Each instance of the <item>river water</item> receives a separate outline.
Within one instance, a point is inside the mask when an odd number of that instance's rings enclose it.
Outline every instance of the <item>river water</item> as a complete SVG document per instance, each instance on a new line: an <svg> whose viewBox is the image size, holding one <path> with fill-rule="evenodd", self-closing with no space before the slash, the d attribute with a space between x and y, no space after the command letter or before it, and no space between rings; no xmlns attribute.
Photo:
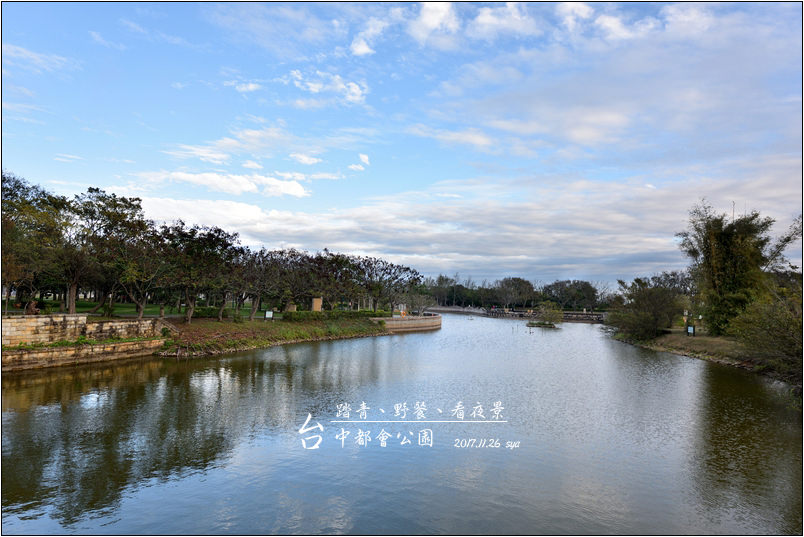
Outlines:
<svg viewBox="0 0 804 537"><path fill-rule="evenodd" d="M277 347L219 358L188 361L142 359L116 364L2 375L2 531L7 534L89 533L164 534L335 533L392 534L674 534L679 533L802 534L802 414L791 408L786 386L739 370L671 354L638 349L609 339L597 325L565 324L556 330L529 328L522 322L445 314L441 331Z"/></svg>

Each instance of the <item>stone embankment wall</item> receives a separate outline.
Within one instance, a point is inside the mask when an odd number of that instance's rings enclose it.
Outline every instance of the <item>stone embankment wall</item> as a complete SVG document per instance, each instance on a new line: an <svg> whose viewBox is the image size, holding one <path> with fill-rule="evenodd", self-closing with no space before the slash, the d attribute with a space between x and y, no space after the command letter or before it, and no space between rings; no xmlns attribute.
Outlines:
<svg viewBox="0 0 804 537"><path fill-rule="evenodd" d="M154 339L141 341L49 348L40 348L25 350L4 350L2 354L2 372L41 368L55 366L72 365L114 360L151 354L155 353L163 344L164 339Z"/></svg>
<svg viewBox="0 0 804 537"><path fill-rule="evenodd" d="M2 318L2 368L2 372L65 365L70 365L119 359L155 353L163 344L162 329L166 328L172 332L178 332L175 327L159 319L128 319L88 322L86 314L57 314L36 316L7 316ZM12 348L21 345L46 345L61 341L75 342L82 337L98 341L134 338L154 338L140 341L119 342L20 349Z"/></svg>
<svg viewBox="0 0 804 537"><path fill-rule="evenodd" d="M151 337L160 336L162 327L166 326L171 330L175 330L172 326L158 319L127 319L93 322L88 322L86 314L57 314L53 315L21 316L3 316L2 321L2 346L13 346L23 344L52 343L58 341L74 341L83 336L90 339L101 340L116 338Z"/></svg>
<svg viewBox="0 0 804 537"><path fill-rule="evenodd" d="M400 332L430 330L440 329L442 319L440 315L427 315L422 317L412 316L387 318L372 318L374 322L384 321L386 328L390 331L395 333Z"/></svg>

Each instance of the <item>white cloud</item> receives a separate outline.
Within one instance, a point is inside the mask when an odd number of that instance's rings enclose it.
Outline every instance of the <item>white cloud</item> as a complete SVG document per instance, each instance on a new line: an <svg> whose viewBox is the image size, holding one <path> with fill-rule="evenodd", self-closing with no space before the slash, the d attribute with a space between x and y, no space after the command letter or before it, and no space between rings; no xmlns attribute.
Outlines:
<svg viewBox="0 0 804 537"><path fill-rule="evenodd" d="M578 28L578 19L584 20L590 18L595 10L586 4L581 2L562 2L556 7L556 11L563 23L572 34Z"/></svg>
<svg viewBox="0 0 804 537"><path fill-rule="evenodd" d="M40 106L23 103L15 103L3 101L2 104L2 109L12 112L21 112L23 113L35 111L42 112L46 110Z"/></svg>
<svg viewBox="0 0 804 537"><path fill-rule="evenodd" d="M112 48L118 50L126 50L126 46L120 43L111 42L103 38L99 32L93 31L89 31L90 35L95 42L103 46L108 48Z"/></svg>
<svg viewBox="0 0 804 537"><path fill-rule="evenodd" d="M34 52L19 46L3 43L2 48L3 62L4 66L16 66L33 72L38 74L45 71L52 72L64 69L75 69L80 65L76 61L59 55Z"/></svg>
<svg viewBox="0 0 804 537"><path fill-rule="evenodd" d="M433 129L422 124L418 124L408 129L408 132L419 136L433 138L448 144L466 144L474 146L479 149L489 149L493 144L493 140L483 132L476 128L470 128L458 131L454 131Z"/></svg>
<svg viewBox="0 0 804 537"><path fill-rule="evenodd" d="M579 176L539 181L540 171L515 182L483 180L444 181L418 191L398 192L360 205L318 212L265 211L253 203L206 200L169 200L142 196L147 216L168 220L179 219L239 232L249 244L278 248L289 244L312 251L326 247L338 252L377 256L413 267L429 275L457 272L495 279L507 275L546 280L572 278L611 281L686 267L673 235L686 226L687 212L698 196L706 196L719 211L731 210L731 200L747 200L763 214L777 219L781 231L801 209L800 155L783 155L757 162L751 157L715 164L708 169L693 167L651 170L649 179L645 176L622 177L616 181L592 181ZM398 224L398 214L410 215L401 231Z"/></svg>
<svg viewBox="0 0 804 537"><path fill-rule="evenodd" d="M607 38L615 40L631 39L645 36L650 32L658 27L658 21L650 17L645 18L638 21L633 25L629 27L618 17L611 15L601 15L595 19L595 25L605 32Z"/></svg>
<svg viewBox="0 0 804 537"><path fill-rule="evenodd" d="M529 135L546 132L546 128L541 122L515 119L493 119L488 122L489 126L502 130L515 133L521 135Z"/></svg>
<svg viewBox="0 0 804 537"><path fill-rule="evenodd" d="M184 182L204 186L211 190L235 195L239 195L246 192L257 193L261 191L262 195L271 197L287 195L297 197L304 197L310 194L295 180L281 180L273 177L255 174L246 175L230 174L214 172L206 172L196 173L181 171L163 171L154 172L143 172L135 174L147 181L154 183L166 181Z"/></svg>
<svg viewBox="0 0 804 537"><path fill-rule="evenodd" d="M363 30L355 36L350 47L352 54L358 56L373 54L375 51L371 48L371 44L376 38L380 36L384 29L388 27L389 23L380 19L372 17L367 22Z"/></svg>
<svg viewBox="0 0 804 537"><path fill-rule="evenodd" d="M120 19L120 23L126 27L130 30L137 33L143 34L147 34L149 32L141 26L129 20L125 19Z"/></svg>
<svg viewBox="0 0 804 537"><path fill-rule="evenodd" d="M353 55L358 56L368 55L376 52L368 45L366 41L363 37L357 36L355 38L350 46L350 49Z"/></svg>
<svg viewBox="0 0 804 537"><path fill-rule="evenodd" d="M616 140L615 135L628 125L630 120L627 115L617 111L603 108L595 109L588 109L580 107L569 111L563 126L564 134L573 142L584 144L594 144L602 142L611 142Z"/></svg>
<svg viewBox="0 0 804 537"><path fill-rule="evenodd" d="M410 21L408 27L408 32L421 46L430 45L440 49L453 49L456 45L455 36L460 27L460 22L451 3L429 2L422 2L418 17Z"/></svg>
<svg viewBox="0 0 804 537"><path fill-rule="evenodd" d="M223 164L229 161L232 154L250 153L256 156L266 156L268 152L277 146L290 140L291 136L283 131L280 127L266 127L259 129L244 129L232 131L232 137L225 137L215 141L199 145L179 144L176 149L162 151L162 152L181 159L196 158L202 161L217 164Z"/></svg>
<svg viewBox="0 0 804 537"><path fill-rule="evenodd" d="M9 84L5 84L6 90L24 95L28 97L33 97L35 93L26 87Z"/></svg>
<svg viewBox="0 0 804 537"><path fill-rule="evenodd" d="M228 161L230 157L229 154L209 146L197 146L181 144L174 150L167 150L162 152L181 159L192 158L197 158L202 161L217 164L222 164Z"/></svg>
<svg viewBox="0 0 804 537"><path fill-rule="evenodd" d="M223 86L230 87L234 87L237 92L244 93L252 92L262 88L262 85L256 82L246 82L235 80L227 80L223 82Z"/></svg>
<svg viewBox="0 0 804 537"><path fill-rule="evenodd" d="M276 171L274 174L287 180L302 181L306 181L307 177L303 173L299 172L282 172Z"/></svg>
<svg viewBox="0 0 804 537"><path fill-rule="evenodd" d="M681 36L693 36L705 33L715 24L716 20L710 13L698 5L671 4L662 8L661 14L665 20L667 33Z"/></svg>
<svg viewBox="0 0 804 537"><path fill-rule="evenodd" d="M359 154L359 157L362 163L366 165L370 165L369 156L365 154Z"/></svg>
<svg viewBox="0 0 804 537"><path fill-rule="evenodd" d="M352 164L347 167L350 169L356 171L363 171L365 170L364 166L363 166L359 164Z"/></svg>
<svg viewBox="0 0 804 537"><path fill-rule="evenodd" d="M323 172L315 173L308 175L309 179L316 180L322 179L327 180L337 180L343 178L342 174L337 173Z"/></svg>
<svg viewBox="0 0 804 537"><path fill-rule="evenodd" d="M172 84L171 82L171 87L175 89L180 90L188 86L188 84L179 82L173 82Z"/></svg>
<svg viewBox="0 0 804 537"><path fill-rule="evenodd" d="M467 34L471 37L492 40L501 35L506 36L514 35L529 36L540 35L541 31L534 19L528 15L524 5L516 2L508 2L504 7L484 7L480 8L476 17L467 27Z"/></svg>
<svg viewBox="0 0 804 537"><path fill-rule="evenodd" d="M159 31L151 31L143 27L136 23L126 19L120 19L120 23L128 29L133 32L140 35L147 40L153 42L162 42L174 45L192 48L196 48L196 46L181 37L172 35Z"/></svg>
<svg viewBox="0 0 804 537"><path fill-rule="evenodd" d="M242 230L244 226L253 226L258 223L268 221L268 215L256 205L226 200L186 199L174 199L144 196L140 196L142 200L142 207L147 217L162 222L169 222L180 219L191 225L195 224L213 226L218 226L226 230Z"/></svg>
<svg viewBox="0 0 804 537"><path fill-rule="evenodd" d="M497 61L481 61L464 65L460 68L458 77L454 80L444 80L439 86L439 91L433 95L441 94L451 97L457 97L463 95L465 91L487 85L516 85L523 77L522 73L516 68L510 65L504 65Z"/></svg>
<svg viewBox="0 0 804 537"><path fill-rule="evenodd" d="M79 160L84 160L84 158L76 155L68 154L57 154L55 158L53 159L58 161L65 162L73 162Z"/></svg>
<svg viewBox="0 0 804 537"><path fill-rule="evenodd" d="M298 153L293 153L288 155L293 159L302 164L307 165L312 165L318 163L322 161L322 159L304 154Z"/></svg>
<svg viewBox="0 0 804 537"><path fill-rule="evenodd" d="M300 70L292 70L288 78L282 79L283 82L291 81L295 87L313 94L334 93L340 102L350 104L360 104L364 102L368 89L367 85L363 82L354 82L344 80L340 75L324 72L317 70L313 76L304 76Z"/></svg>
<svg viewBox="0 0 804 537"><path fill-rule="evenodd" d="M247 160L241 165L245 168L252 169L261 169L264 167L263 166L256 162L251 160Z"/></svg>
<svg viewBox="0 0 804 537"><path fill-rule="evenodd" d="M312 98L306 99L298 98L300 99L295 99L292 103L294 107L305 110L316 109L326 107L329 101L322 99L316 99Z"/></svg>
<svg viewBox="0 0 804 537"><path fill-rule="evenodd" d="M300 4L219 3L203 9L204 16L211 22L230 31L235 39L255 44L282 58L303 59L310 45L320 45L332 39L343 38L346 28L336 20L336 16L318 16L317 12L328 9L320 6L315 10L308 9L306 5Z"/></svg>

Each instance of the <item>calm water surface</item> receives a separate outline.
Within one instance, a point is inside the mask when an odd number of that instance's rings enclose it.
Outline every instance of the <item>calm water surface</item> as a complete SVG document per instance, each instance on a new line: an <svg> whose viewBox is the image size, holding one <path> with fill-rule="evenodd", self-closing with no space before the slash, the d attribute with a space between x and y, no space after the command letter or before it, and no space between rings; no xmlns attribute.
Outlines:
<svg viewBox="0 0 804 537"><path fill-rule="evenodd" d="M802 416L790 408L785 386L738 370L670 354L637 349L608 339L596 325L565 324L558 330L528 329L523 322L447 315L439 332L276 347L212 360L179 361L145 359L121 364L2 375L2 531L7 534L88 533L407 533L491 534L542 533L683 533L800 534L802 530ZM463 423L400 423L393 405L406 402L410 421L416 401L426 403L425 420L456 420L451 412L460 401L466 409ZM361 420L356 411L362 401L369 407L365 419L384 423L335 423L338 403L351 404L350 420ZM299 435L308 413L323 429ZM302 437L322 435L318 450L303 449ZM489 423L474 422L469 413L479 402ZM419 430L432 429L433 446L419 446ZM369 431L371 441L364 447L355 442L359 431ZM490 411L497 400L503 408L496 422ZM342 441L335 437L342 429L351 433ZM464 439L477 447L454 447ZM391 434L382 448L380 432Z"/></svg>

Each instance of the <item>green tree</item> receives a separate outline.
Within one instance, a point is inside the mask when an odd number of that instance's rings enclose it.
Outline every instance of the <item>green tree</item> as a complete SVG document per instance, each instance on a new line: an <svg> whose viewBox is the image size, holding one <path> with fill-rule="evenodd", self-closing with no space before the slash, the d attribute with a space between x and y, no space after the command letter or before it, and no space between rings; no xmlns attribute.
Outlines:
<svg viewBox="0 0 804 537"><path fill-rule="evenodd" d="M166 256L171 263L169 274L169 284L183 290L186 302L185 321L190 324L199 294L212 292L219 283L220 274L224 269L225 262L230 258L231 249L237 242L239 236L235 233L229 233L217 227L187 226L180 220L171 225L163 225L161 230Z"/></svg>
<svg viewBox="0 0 804 537"><path fill-rule="evenodd" d="M381 258L369 257L361 257L358 261L358 281L367 294L372 299L374 312L380 304L387 303L393 308L394 302L403 294L409 291L411 287L421 283L421 276L417 271L409 267L392 263Z"/></svg>
<svg viewBox="0 0 804 537"><path fill-rule="evenodd" d="M426 284L420 284L411 286L410 290L404 294L400 295L399 300L403 303L407 305L408 311L411 315L415 312L417 316L422 316L428 308L436 305L438 303L430 293Z"/></svg>
<svg viewBox="0 0 804 537"><path fill-rule="evenodd" d="M773 219L761 216L757 211L731 218L726 213L718 214L704 200L690 210L688 229L676 234L681 239L680 248L692 261L691 271L697 284L702 310L709 333L713 335L725 335L730 320L737 316L756 298L765 278L764 270L781 262L783 249L795 238L790 231L774 243L770 235Z"/></svg>
<svg viewBox="0 0 804 537"><path fill-rule="evenodd" d="M770 278L766 290L729 323L729 333L737 338L750 352L751 359L763 365L767 365L783 375L789 380L800 385L802 376L802 278L801 273L790 272L785 274L777 274Z"/></svg>
<svg viewBox="0 0 804 537"><path fill-rule="evenodd" d="M662 334L664 330L672 325L673 320L681 314L682 307L678 292L673 288L664 286L660 277L655 276L651 279L643 278L637 278L629 284L621 280L618 281L620 288L620 300L615 302L613 309L608 315L607 323L626 335L642 340L652 339Z"/></svg>
<svg viewBox="0 0 804 537"><path fill-rule="evenodd" d="M539 304L538 309L536 313L539 319L547 323L558 324L563 321L563 311L554 302L548 301L544 301Z"/></svg>
<svg viewBox="0 0 804 537"><path fill-rule="evenodd" d="M2 174L2 265L2 284L6 292L6 311L8 311L11 292L16 289L18 301L25 298L28 304L32 304L39 289L47 283L47 275L54 271L56 259L55 255L65 220L68 202L66 198L54 195L38 186L29 184L26 180L3 169Z"/></svg>
<svg viewBox="0 0 804 537"><path fill-rule="evenodd" d="M535 293L532 283L520 277L508 277L502 279L497 282L498 296L505 307L520 305L526 305L528 301L532 300Z"/></svg>

